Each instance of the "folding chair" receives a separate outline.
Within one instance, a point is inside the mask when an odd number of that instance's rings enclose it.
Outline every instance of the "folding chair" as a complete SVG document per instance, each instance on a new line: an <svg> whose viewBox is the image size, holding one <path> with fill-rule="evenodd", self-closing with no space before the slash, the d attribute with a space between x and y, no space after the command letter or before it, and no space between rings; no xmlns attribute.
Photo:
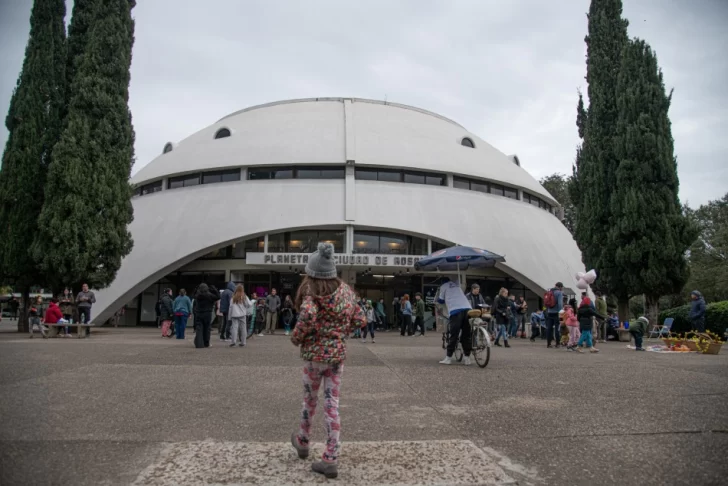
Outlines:
<svg viewBox="0 0 728 486"><path fill-rule="evenodd" d="M662 325L657 325L654 329L650 331L648 337L649 339L653 338L670 337L672 336L671 328L673 324L674 320L673 318L666 318Z"/></svg>

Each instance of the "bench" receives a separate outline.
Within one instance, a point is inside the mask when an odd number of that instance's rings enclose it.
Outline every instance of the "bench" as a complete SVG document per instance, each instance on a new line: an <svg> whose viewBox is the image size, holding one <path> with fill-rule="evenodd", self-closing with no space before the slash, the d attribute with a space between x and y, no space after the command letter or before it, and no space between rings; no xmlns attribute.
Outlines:
<svg viewBox="0 0 728 486"><path fill-rule="evenodd" d="M88 336L87 332L87 328L93 327L91 324L73 323L55 323L51 324L48 323L42 324L49 328L49 333L48 337L58 337L60 328L70 327L77 327L77 338L84 338Z"/></svg>

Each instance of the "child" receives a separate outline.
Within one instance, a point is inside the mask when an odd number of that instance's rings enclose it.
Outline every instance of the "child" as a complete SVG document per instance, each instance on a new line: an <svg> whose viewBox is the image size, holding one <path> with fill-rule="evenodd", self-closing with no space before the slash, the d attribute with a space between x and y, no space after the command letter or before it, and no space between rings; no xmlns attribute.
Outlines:
<svg viewBox="0 0 728 486"><path fill-rule="evenodd" d="M38 295L31 305L29 309L29 324L30 338L33 339L33 331L35 326L37 326L43 338L47 338L47 334L45 329L41 321L41 316L43 315L42 302L42 296Z"/></svg>
<svg viewBox="0 0 728 486"><path fill-rule="evenodd" d="M580 337L579 322L576 316L574 309L576 309L577 303L575 299L571 299L569 303L565 308L565 323L568 330L569 339L567 345L567 350L572 351L576 350L576 345Z"/></svg>
<svg viewBox="0 0 728 486"><path fill-rule="evenodd" d="M642 340L644 335L649 327L649 320L644 316L640 316L636 322L630 324L629 331L635 341L636 351L646 351L642 346Z"/></svg>
<svg viewBox="0 0 728 486"><path fill-rule="evenodd" d="M596 312L592 305L591 301L589 297L584 297L578 309L577 314L581 335L577 344L577 351L581 353L582 351L578 348L585 343L591 353L596 353L600 351L593 347L592 335L593 321L593 317L600 317L604 318L607 316L602 316Z"/></svg>
<svg viewBox="0 0 728 486"><path fill-rule="evenodd" d="M559 340L560 345L565 346L569 343L569 333L568 328L566 325L566 313L565 311L568 306L566 302L564 307L559 313L559 328L560 342Z"/></svg>
<svg viewBox="0 0 728 486"><path fill-rule="evenodd" d="M228 320L230 323L230 336L231 342L230 347L234 347L236 343L241 347L246 346L247 334L246 328L248 309L252 307L252 304L245 293L242 285L238 284L232 296L228 313Z"/></svg>
<svg viewBox="0 0 728 486"><path fill-rule="evenodd" d="M291 442L300 459L307 459L310 449L310 431L312 420L317 408L319 388L324 387L324 415L327 436L322 461L313 463L311 467L314 472L322 474L327 478L336 478L338 474L339 439L340 435L339 398L346 351L345 337L352 326L359 327L366 323L364 312L356 302L353 290L338 277L334 257L334 246L329 243L318 243L318 250L309 257L304 276L298 289L295 304L299 311L299 317L291 337L291 342L300 348L301 356L306 362L303 368L304 399L299 428L291 434Z"/></svg>
<svg viewBox="0 0 728 486"><path fill-rule="evenodd" d="M371 300L367 300L365 309L366 319L366 325L363 329L363 335L362 342L366 344L367 329L371 335L371 342L375 344L374 335L374 329L376 325L376 317L374 309Z"/></svg>
<svg viewBox="0 0 728 486"><path fill-rule="evenodd" d="M531 320L530 318L531 326L531 336L530 341L535 342L536 337L541 335L540 329L542 324L545 320L542 309L539 309L531 314Z"/></svg>

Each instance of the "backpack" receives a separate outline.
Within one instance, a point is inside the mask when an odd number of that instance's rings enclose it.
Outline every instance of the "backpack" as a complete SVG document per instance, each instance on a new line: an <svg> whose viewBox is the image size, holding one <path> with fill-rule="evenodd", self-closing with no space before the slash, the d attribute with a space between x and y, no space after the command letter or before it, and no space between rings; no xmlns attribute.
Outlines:
<svg viewBox="0 0 728 486"><path fill-rule="evenodd" d="M556 307L556 299L552 289L550 289L544 294L544 298L543 298L545 306L550 309Z"/></svg>

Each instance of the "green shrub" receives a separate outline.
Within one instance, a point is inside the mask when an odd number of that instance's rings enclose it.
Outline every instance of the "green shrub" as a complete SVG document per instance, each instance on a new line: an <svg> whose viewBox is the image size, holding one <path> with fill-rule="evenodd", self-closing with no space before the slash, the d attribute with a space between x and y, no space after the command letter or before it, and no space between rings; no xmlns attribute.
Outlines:
<svg viewBox="0 0 728 486"><path fill-rule="evenodd" d="M722 301L709 304L706 307L706 329L711 331L722 337L728 327L728 301ZM682 306L664 310L659 315L659 324L662 324L666 318L672 317L674 321L672 328L672 332L679 333L684 333L692 330L691 322L689 317L690 305Z"/></svg>

